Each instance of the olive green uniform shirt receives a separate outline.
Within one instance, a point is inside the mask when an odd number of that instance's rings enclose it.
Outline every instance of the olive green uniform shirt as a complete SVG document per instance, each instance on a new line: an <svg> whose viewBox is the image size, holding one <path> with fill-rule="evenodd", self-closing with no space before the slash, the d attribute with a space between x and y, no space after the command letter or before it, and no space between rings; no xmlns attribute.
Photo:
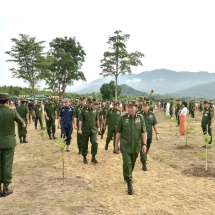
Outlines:
<svg viewBox="0 0 215 215"><path fill-rule="evenodd" d="M7 107L4 105L0 105L0 149L8 148L12 148L16 146L15 135L15 126L14 121L16 121L19 125L23 125L25 122L21 117L16 110L12 110Z"/></svg>
<svg viewBox="0 0 215 215"><path fill-rule="evenodd" d="M177 103L175 109L175 115L178 115L180 109L180 105L181 104Z"/></svg>
<svg viewBox="0 0 215 215"><path fill-rule="evenodd" d="M97 125L96 123L98 119L99 121L99 115L98 110L94 107L92 107L92 109L87 108L89 107L85 107L81 109L78 116L78 120L82 122L82 135L85 134L97 133Z"/></svg>
<svg viewBox="0 0 215 215"><path fill-rule="evenodd" d="M140 114L144 117L146 127L147 133L147 139L152 139L153 133L152 126L157 124L157 121L155 116L153 112L149 111L147 112L149 113L146 113L142 111Z"/></svg>
<svg viewBox="0 0 215 215"><path fill-rule="evenodd" d="M105 116L105 119L106 117L108 123L107 123L109 131L110 130L115 130L116 128L116 126L121 115L121 111L118 109L115 110L112 108L108 110Z"/></svg>
<svg viewBox="0 0 215 215"><path fill-rule="evenodd" d="M208 126L208 130L211 124L211 119L213 119L213 110L209 108L204 108L203 111L203 117L202 118L201 127L206 127L207 124Z"/></svg>
<svg viewBox="0 0 215 215"><path fill-rule="evenodd" d="M55 104L46 104L44 108L45 113L46 112L49 119L49 120L53 119L51 120L55 120L55 113L56 109Z"/></svg>
<svg viewBox="0 0 215 215"><path fill-rule="evenodd" d="M42 107L40 105L36 105L34 108L35 113L37 118L41 117L42 113Z"/></svg>
<svg viewBox="0 0 215 215"><path fill-rule="evenodd" d="M141 115L137 114L132 118L129 114L126 114L120 117L118 122L116 131L119 133L121 133L120 146L120 151L123 153L139 153L141 149L142 132L143 133L147 132L146 131L146 127L144 119Z"/></svg>
<svg viewBox="0 0 215 215"><path fill-rule="evenodd" d="M30 113L29 112L28 107L26 105L22 104L19 104L21 105L17 107L17 111L18 113L26 123L27 120L26 117L26 114Z"/></svg>

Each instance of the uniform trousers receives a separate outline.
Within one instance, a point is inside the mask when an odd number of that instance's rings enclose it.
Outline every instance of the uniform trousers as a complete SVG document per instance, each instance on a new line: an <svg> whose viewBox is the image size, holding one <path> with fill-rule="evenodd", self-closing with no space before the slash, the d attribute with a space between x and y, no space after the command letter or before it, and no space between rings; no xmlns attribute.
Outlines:
<svg viewBox="0 0 215 215"><path fill-rule="evenodd" d="M91 146L91 153L92 155L96 155L97 153L98 148L97 137L97 133L92 133L92 132L90 133L82 133L81 137L82 155L85 156L87 155L88 151L88 144L90 138Z"/></svg>
<svg viewBox="0 0 215 215"><path fill-rule="evenodd" d="M13 160L14 156L15 146L14 148L10 148L0 149L0 182L3 183L11 183L12 175Z"/></svg>
<svg viewBox="0 0 215 215"><path fill-rule="evenodd" d="M138 153L123 153L122 151L123 165L123 172L124 180L132 180L132 172L134 168L136 162L137 156L138 158Z"/></svg>

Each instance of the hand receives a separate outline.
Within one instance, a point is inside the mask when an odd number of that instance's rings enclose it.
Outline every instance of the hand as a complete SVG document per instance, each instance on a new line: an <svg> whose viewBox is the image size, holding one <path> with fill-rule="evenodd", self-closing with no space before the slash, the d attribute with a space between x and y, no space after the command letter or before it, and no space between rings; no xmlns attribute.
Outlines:
<svg viewBox="0 0 215 215"><path fill-rule="evenodd" d="M77 130L77 126L75 125L74 124L74 129Z"/></svg>
<svg viewBox="0 0 215 215"><path fill-rule="evenodd" d="M213 126L211 124L210 128L211 130Z"/></svg>
<svg viewBox="0 0 215 215"><path fill-rule="evenodd" d="M158 142L159 138L159 135L157 133L156 135L156 139Z"/></svg>
<svg viewBox="0 0 215 215"><path fill-rule="evenodd" d="M145 154L147 150L147 146L145 145L143 145L142 150L143 153Z"/></svg>
<svg viewBox="0 0 215 215"><path fill-rule="evenodd" d="M46 120L49 120L49 118L50 117L46 116Z"/></svg>
<svg viewBox="0 0 215 215"><path fill-rule="evenodd" d="M81 136L82 134L82 130L78 130L78 132Z"/></svg>
<svg viewBox="0 0 215 215"><path fill-rule="evenodd" d="M100 128L98 128L98 134L100 134Z"/></svg>
<svg viewBox="0 0 215 215"><path fill-rule="evenodd" d="M118 154L119 154L119 146L117 145L115 145L115 153Z"/></svg>
<svg viewBox="0 0 215 215"><path fill-rule="evenodd" d="M60 129L60 127L61 126L57 125L57 129Z"/></svg>

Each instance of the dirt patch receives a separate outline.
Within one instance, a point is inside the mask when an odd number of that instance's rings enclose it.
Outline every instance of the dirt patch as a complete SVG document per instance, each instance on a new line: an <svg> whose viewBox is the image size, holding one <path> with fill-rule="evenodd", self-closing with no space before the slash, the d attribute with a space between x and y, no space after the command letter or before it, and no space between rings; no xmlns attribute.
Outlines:
<svg viewBox="0 0 215 215"><path fill-rule="evenodd" d="M186 144L187 145L178 145L177 144L176 149L184 150L183 149L187 150L185 149L193 149L196 147L194 145L190 145Z"/></svg>

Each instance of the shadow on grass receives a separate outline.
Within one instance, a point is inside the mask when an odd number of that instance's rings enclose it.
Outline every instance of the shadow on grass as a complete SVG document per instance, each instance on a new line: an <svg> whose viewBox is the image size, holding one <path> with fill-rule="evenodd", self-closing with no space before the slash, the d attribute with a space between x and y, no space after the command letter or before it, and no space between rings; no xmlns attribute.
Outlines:
<svg viewBox="0 0 215 215"><path fill-rule="evenodd" d="M187 145L178 145L177 144L176 149L182 150L180 149L193 149L196 147L194 145L190 145L186 144Z"/></svg>
<svg viewBox="0 0 215 215"><path fill-rule="evenodd" d="M211 167L209 166L207 171L205 168L205 166L201 166L197 165L199 166L192 164L194 165L190 165L192 166L188 168L181 172L184 174L184 175L198 177L206 177L204 178L211 177L215 177L215 168L213 167L209 168Z"/></svg>

